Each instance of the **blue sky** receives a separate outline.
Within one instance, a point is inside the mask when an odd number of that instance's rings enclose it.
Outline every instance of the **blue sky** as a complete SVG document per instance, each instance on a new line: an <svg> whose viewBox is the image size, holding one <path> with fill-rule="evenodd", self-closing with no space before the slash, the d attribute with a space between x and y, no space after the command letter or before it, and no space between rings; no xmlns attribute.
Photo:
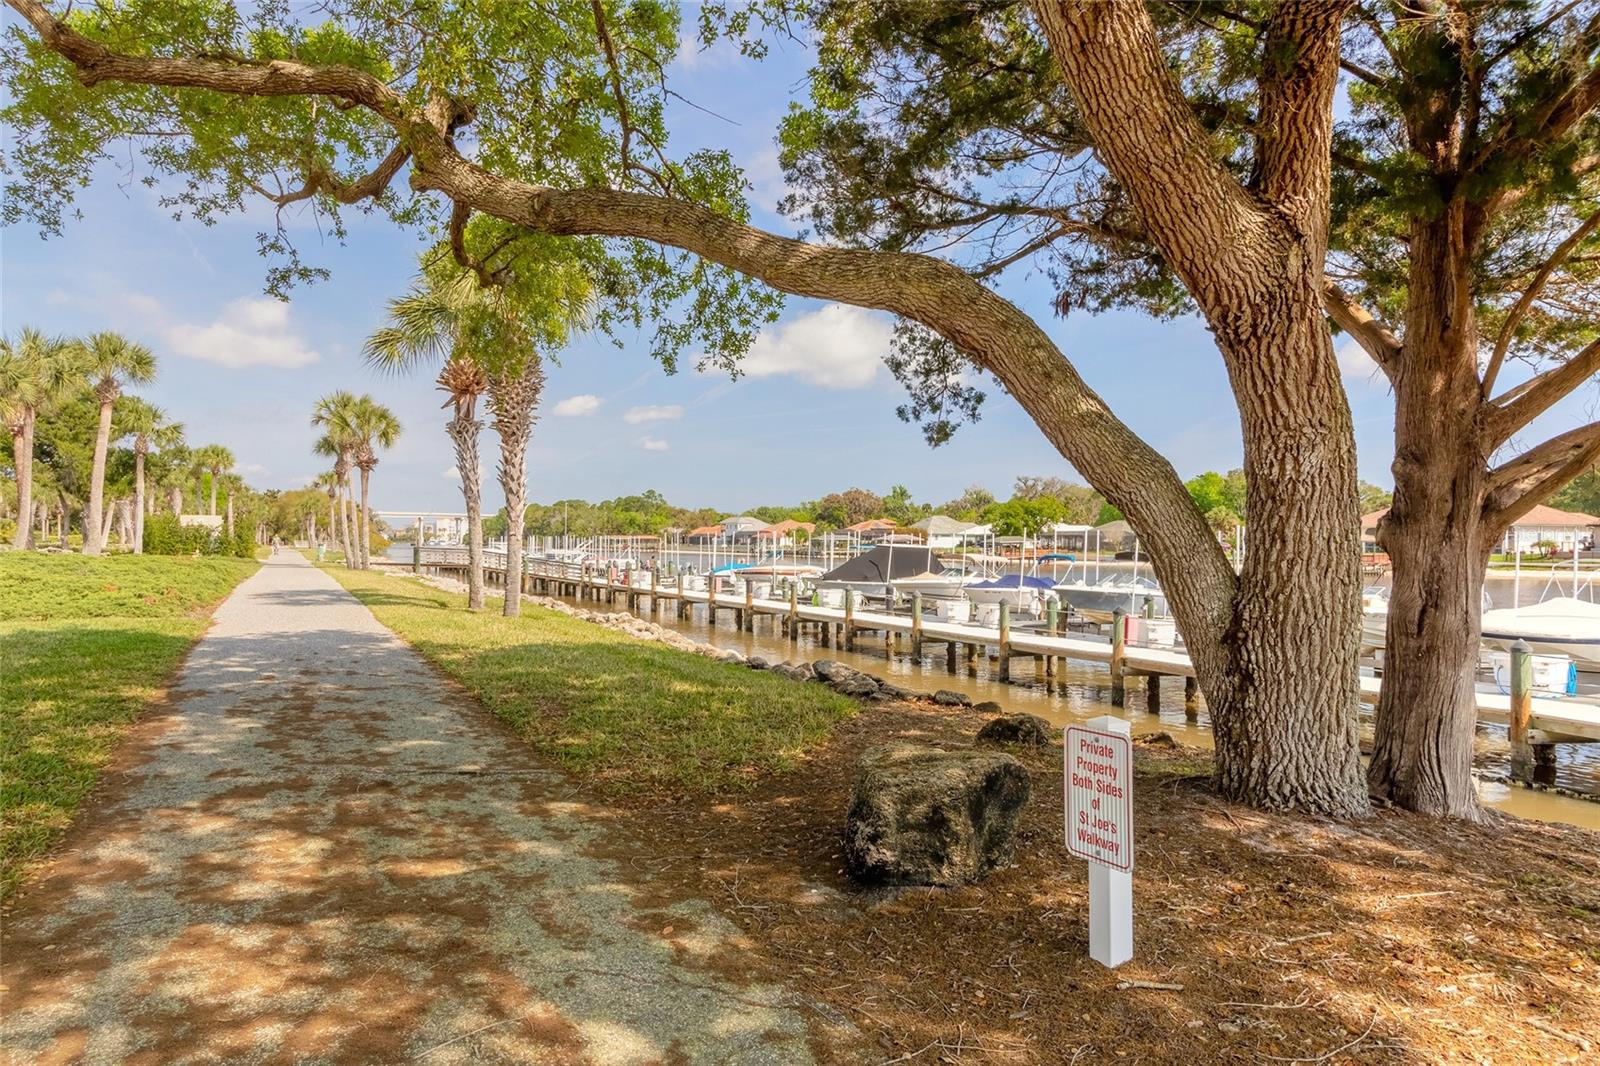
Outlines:
<svg viewBox="0 0 1600 1066"><path fill-rule="evenodd" d="M160 379L142 392L187 425L190 441L231 447L248 482L258 487L297 487L320 470L307 417L316 397L338 387L368 392L396 410L406 431L374 475L377 508L459 510L460 497L431 374L398 379L376 375L360 361L361 342L411 280L419 243L387 222L351 213L344 247L303 226L296 235L309 259L334 271L331 280L297 291L288 305L262 295L263 262L255 253L255 236L270 215L265 207L211 227L175 221L125 168L108 164L78 203L84 216L48 242L24 226L0 234L0 322L7 333L24 324L72 334L115 328L150 345L160 358ZM892 326L886 315L791 298L780 322L758 339L747 376L736 382L687 368L670 377L648 358L648 336L628 339L621 351L603 339L579 339L550 371L544 411L528 460L530 499L606 498L655 487L677 504L735 509L804 499L856 485L879 492L903 482L918 500L943 501L978 483L1005 498L1016 474L1077 476L1009 397L992 392L982 420L936 451L893 413L903 393L879 362ZM1219 354L1196 319L1161 323L1133 313L1055 317L1047 280L1019 264L1002 281L1000 290L1036 317L1117 413L1171 460L1182 476L1240 465L1239 424ZM806 55L791 43L757 64L720 49L679 60L671 84L688 99L714 106L729 122L677 103L672 116L675 151L726 146L752 179L755 223L787 234L797 227L773 210L783 190L772 139L778 119L804 83ZM1393 407L1382 379L1347 341L1341 345L1364 479L1388 485ZM1575 425L1588 397L1571 400L1541 423L1553 432ZM482 441L485 470L493 475L494 437ZM503 502L491 475L485 486L489 509Z"/></svg>

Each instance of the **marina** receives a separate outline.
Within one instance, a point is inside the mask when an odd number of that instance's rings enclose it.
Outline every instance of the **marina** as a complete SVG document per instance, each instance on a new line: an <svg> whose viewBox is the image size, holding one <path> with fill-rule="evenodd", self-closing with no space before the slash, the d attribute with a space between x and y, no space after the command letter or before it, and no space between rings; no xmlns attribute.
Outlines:
<svg viewBox="0 0 1600 1066"><path fill-rule="evenodd" d="M796 585L778 592L776 582L738 579L739 571L725 571L715 583L703 575L639 570L595 572L576 562L526 558L524 589L581 604L628 610L742 652L776 659L858 656L858 667L884 673L898 683L965 691L976 700L997 698L1059 726L1111 711L1132 718L1138 731L1165 731L1186 742L1209 744L1209 724L1188 657L1180 647L1154 647L1139 640L1143 618L1125 619L1135 639L1116 641L1095 631L1067 631L1064 614L1014 625L1007 609L997 625L943 621L915 610L919 596L896 611L841 596L835 606L809 602ZM1600 796L1600 700L1533 697L1527 736L1542 760L1537 781L1577 793ZM1511 695L1490 691L1477 694L1479 721L1492 727L1479 733L1478 758L1486 803L1523 814L1600 827L1600 804L1496 783L1509 769L1504 729L1510 723ZM467 564L466 548L426 547L413 555L409 545L397 545L393 558L445 576L459 575ZM504 582L505 553L485 549L485 576L492 585ZM1382 678L1363 669L1362 701L1375 704Z"/></svg>

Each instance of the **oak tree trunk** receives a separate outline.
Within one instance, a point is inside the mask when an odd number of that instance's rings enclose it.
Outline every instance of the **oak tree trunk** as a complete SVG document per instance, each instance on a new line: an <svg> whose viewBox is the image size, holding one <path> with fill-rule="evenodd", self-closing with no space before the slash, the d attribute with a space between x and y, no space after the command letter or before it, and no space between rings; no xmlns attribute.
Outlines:
<svg viewBox="0 0 1600 1066"><path fill-rule="evenodd" d="M89 500L84 523L83 554L88 555L100 555L102 547L101 522L102 515L104 483L114 398L107 398L103 393L100 397L99 421L93 454Z"/></svg>
<svg viewBox="0 0 1600 1066"><path fill-rule="evenodd" d="M467 517L469 558L468 579L469 610L482 610L484 603L483 556L483 535L481 505L481 484L479 474L478 439L482 426L481 421L457 417L446 424L446 430L454 446L456 467L460 478Z"/></svg>
<svg viewBox="0 0 1600 1066"><path fill-rule="evenodd" d="M20 550L33 547L32 528L33 511L32 498L32 470L34 427L34 416L32 411L26 411L12 427L14 464L16 473L18 496L18 521L12 545Z"/></svg>
<svg viewBox="0 0 1600 1066"><path fill-rule="evenodd" d="M1216 735L1218 785L1224 795L1260 806L1301 809L1340 817L1356 816L1368 809L1359 756L1357 663L1361 589L1356 457L1350 415L1326 323L1311 292L1279 291L1277 300L1240 297L1237 314L1216 331L1239 398L1251 536L1233 605L1233 616L1219 648L1193 649ZM1174 603L1180 626L1198 613L1193 605ZM1188 565L1185 559L1156 559L1162 574Z"/></svg>

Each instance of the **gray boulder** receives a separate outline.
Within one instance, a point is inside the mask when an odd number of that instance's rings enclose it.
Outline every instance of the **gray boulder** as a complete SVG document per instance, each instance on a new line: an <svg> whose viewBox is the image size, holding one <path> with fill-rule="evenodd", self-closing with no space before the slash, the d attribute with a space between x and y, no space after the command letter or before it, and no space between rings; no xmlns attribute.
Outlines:
<svg viewBox="0 0 1600 1066"><path fill-rule="evenodd" d="M841 678L848 675L852 675L858 672L846 665L830 659L821 659L812 664L815 675L826 681L834 681L836 676Z"/></svg>
<svg viewBox="0 0 1600 1066"><path fill-rule="evenodd" d="M751 656L746 660L746 665L750 668L756 670L765 670L770 668L770 662L763 657L759 656Z"/></svg>
<svg viewBox="0 0 1600 1066"><path fill-rule="evenodd" d="M861 883L951 886L975 882L1012 859L1016 822L1031 790L1027 768L1010 755L992 752L942 750L913 744L890 744L863 752L846 823L845 856L848 873Z"/></svg>
<svg viewBox="0 0 1600 1066"><path fill-rule="evenodd" d="M790 676L799 681L808 681L818 679L811 662L803 662L796 665L792 668Z"/></svg>
<svg viewBox="0 0 1600 1066"><path fill-rule="evenodd" d="M830 683L835 690L846 695L858 697L872 697L877 695L879 690L878 684L869 676L861 673L853 672L851 674L830 679Z"/></svg>
<svg viewBox="0 0 1600 1066"><path fill-rule="evenodd" d="M939 690L934 693L933 699L935 703L942 705L968 707L972 706L973 702L969 695L951 690Z"/></svg>
<svg viewBox="0 0 1600 1066"><path fill-rule="evenodd" d="M987 700L976 704L974 708L977 711L992 714L1004 714L1004 708L997 701Z"/></svg>
<svg viewBox="0 0 1600 1066"><path fill-rule="evenodd" d="M1028 714L1014 714L995 718L986 723L979 732L976 739L979 743L1012 744L1042 747L1050 745L1053 739L1051 727L1047 721L1037 716Z"/></svg>

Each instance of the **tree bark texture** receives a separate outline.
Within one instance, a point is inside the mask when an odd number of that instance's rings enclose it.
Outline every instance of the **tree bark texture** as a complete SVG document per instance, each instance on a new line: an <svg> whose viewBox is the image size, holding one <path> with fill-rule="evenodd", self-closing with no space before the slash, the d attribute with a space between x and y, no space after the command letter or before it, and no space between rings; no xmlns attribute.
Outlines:
<svg viewBox="0 0 1600 1066"><path fill-rule="evenodd" d="M117 394L116 389L106 389L103 383L96 390L100 406L97 434L94 446L88 507L85 515L83 549L84 555L100 555L102 548L101 523L105 474L113 407Z"/></svg>
<svg viewBox="0 0 1600 1066"><path fill-rule="evenodd" d="M536 354L530 354L516 370L490 376L488 399L494 427L501 440L499 476L507 507L507 551L503 614L508 617L519 616L523 570L526 481L526 453L536 418L535 413L544 382L542 363Z"/></svg>
<svg viewBox="0 0 1600 1066"><path fill-rule="evenodd" d="M1367 774L1371 790L1406 808L1439 815L1475 818L1480 810L1470 775L1476 717L1474 686L1479 644L1482 580L1495 532L1485 528L1482 515L1488 486L1487 452L1478 432L1481 400L1477 361L1479 342L1465 237L1465 207L1457 201L1435 219L1420 219L1411 226L1408 325L1393 381L1396 407L1393 505L1378 527L1378 542L1389 554L1393 570L1385 655L1385 677L1377 711L1374 752Z"/></svg>
<svg viewBox="0 0 1600 1066"><path fill-rule="evenodd" d="M10 427L12 431L14 463L17 481L18 501L18 522L13 538L13 546L18 549L27 549L33 547L32 526L33 511L32 490L33 483L32 470L34 431L34 415L32 411L25 411L20 419Z"/></svg>
<svg viewBox="0 0 1600 1066"><path fill-rule="evenodd" d="M358 569L366 570L370 568L369 555L370 551L369 487L371 470L376 460L369 462L368 455L358 453L357 466L360 477L360 495L358 515L359 521L359 534L357 539Z"/></svg>
<svg viewBox="0 0 1600 1066"><path fill-rule="evenodd" d="M136 441L134 460L135 464L135 482L133 544L133 553L142 555L144 548L144 532L147 506L145 469L146 457L146 448Z"/></svg>
<svg viewBox="0 0 1600 1066"><path fill-rule="evenodd" d="M481 505L481 485L479 473L478 440L482 427L482 421L460 418L454 418L446 424L446 431L454 445L456 466L461 482L468 528L469 570L468 574L469 610L482 610L484 605L483 550L483 535Z"/></svg>
<svg viewBox="0 0 1600 1066"><path fill-rule="evenodd" d="M208 472L209 480L209 505L208 514L215 517L218 514L217 505L219 473L217 470L212 470Z"/></svg>

